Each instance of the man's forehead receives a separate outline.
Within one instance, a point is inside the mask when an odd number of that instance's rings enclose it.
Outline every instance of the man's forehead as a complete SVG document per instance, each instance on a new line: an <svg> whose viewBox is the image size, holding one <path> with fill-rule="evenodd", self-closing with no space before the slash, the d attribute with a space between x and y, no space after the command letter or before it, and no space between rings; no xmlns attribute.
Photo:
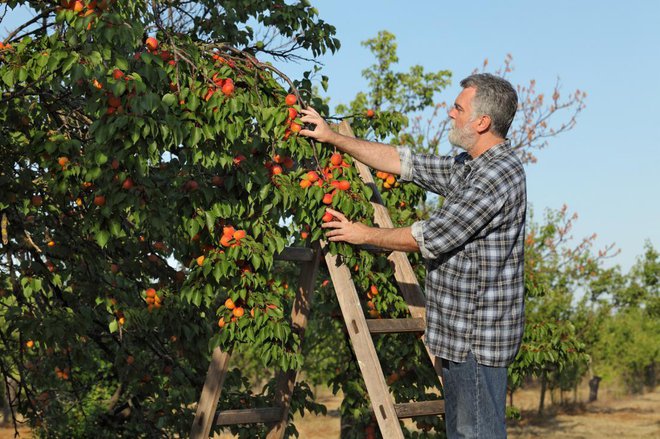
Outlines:
<svg viewBox="0 0 660 439"><path fill-rule="evenodd" d="M476 88L474 87L467 87L462 90L459 94L456 99L456 103L464 107L470 104L476 93Z"/></svg>

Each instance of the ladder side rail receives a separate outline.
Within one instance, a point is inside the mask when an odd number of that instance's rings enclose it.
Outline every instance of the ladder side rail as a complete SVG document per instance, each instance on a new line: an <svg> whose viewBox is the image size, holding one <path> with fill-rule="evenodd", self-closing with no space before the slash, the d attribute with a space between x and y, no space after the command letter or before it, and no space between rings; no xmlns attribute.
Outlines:
<svg viewBox="0 0 660 439"><path fill-rule="evenodd" d="M352 280L349 268L344 264L339 262L338 257L327 252L327 242L321 241L321 247L325 254L325 259L341 309L355 355L367 389L378 425L383 437L390 439L403 438L403 434L391 396L366 321L355 286Z"/></svg>
<svg viewBox="0 0 660 439"><path fill-rule="evenodd" d="M211 360L197 407L190 435L191 439L206 439L209 437L220 395L227 373L230 356L229 352L222 351L218 346L213 351Z"/></svg>
<svg viewBox="0 0 660 439"><path fill-rule="evenodd" d="M320 244L316 243L313 245L314 257L311 261L301 265L301 272L292 311L292 321L293 331L297 333L302 341L308 322L311 311L311 304L313 297L314 289L321 258ZM282 407L282 412L281 419L275 424L271 426L267 436L268 439L280 439L284 437L289 415L291 398L293 393L297 376L297 370L290 370L285 372L280 371L277 378L275 400L277 405Z"/></svg>

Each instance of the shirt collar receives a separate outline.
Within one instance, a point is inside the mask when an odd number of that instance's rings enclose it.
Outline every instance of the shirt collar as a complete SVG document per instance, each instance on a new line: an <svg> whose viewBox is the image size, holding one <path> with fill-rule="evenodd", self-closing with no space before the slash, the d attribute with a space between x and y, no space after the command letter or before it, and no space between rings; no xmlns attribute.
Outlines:
<svg viewBox="0 0 660 439"><path fill-rule="evenodd" d="M488 161L496 156L508 151L510 146L510 139L505 139L504 141L495 145L491 147L483 153L476 158L472 159L472 163L478 163L484 161Z"/></svg>

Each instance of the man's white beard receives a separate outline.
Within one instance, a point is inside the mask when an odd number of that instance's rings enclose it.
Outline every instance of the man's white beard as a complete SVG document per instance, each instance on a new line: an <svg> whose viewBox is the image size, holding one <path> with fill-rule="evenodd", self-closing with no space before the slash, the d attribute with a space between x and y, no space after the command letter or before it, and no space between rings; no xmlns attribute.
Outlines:
<svg viewBox="0 0 660 439"><path fill-rule="evenodd" d="M448 139L450 143L454 146L465 150L468 152L473 148L475 143L477 139L477 135L475 132L471 131L471 127L467 124L461 129L457 129L455 122L448 134Z"/></svg>

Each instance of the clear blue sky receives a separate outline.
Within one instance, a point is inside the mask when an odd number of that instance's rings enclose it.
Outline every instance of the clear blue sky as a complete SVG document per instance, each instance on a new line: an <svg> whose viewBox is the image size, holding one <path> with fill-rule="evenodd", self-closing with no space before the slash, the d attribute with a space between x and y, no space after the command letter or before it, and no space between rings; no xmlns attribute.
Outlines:
<svg viewBox="0 0 660 439"><path fill-rule="evenodd" d="M327 1L311 0L324 20L336 26L343 47L336 55L323 57L324 73L331 78L328 94L332 104L347 103L357 92L367 87L360 72L374 61L360 42L373 37L382 29L397 35L401 70L418 63L430 71L448 69L454 73L454 84L441 96L451 101L460 90L458 82L488 58L492 66L500 66L507 53L513 54L515 70L509 78L515 83L525 84L534 77L539 92L550 92L559 77L564 95L578 89L588 92L587 107L579 117L575 129L551 140L549 147L537 153L538 163L527 167L529 199L538 217L545 208L559 209L564 203L580 215L572 234L577 239L598 233L597 248L615 242L622 253L606 265L620 264L625 271L642 252L644 240L648 239L660 250L660 172L660 142L653 134L657 128L656 114L660 99L660 86L657 79L660 66L660 1L652 0L599 0L530 2L521 0L477 0L469 3L430 1L341 0ZM0 35L6 35L12 24L23 20L26 15L10 14L0 26ZM292 78L301 71L297 66L279 65Z"/></svg>
<svg viewBox="0 0 660 439"><path fill-rule="evenodd" d="M650 0L611 1L599 0L533 2L517 0L459 2L423 1L396 2L379 0L337 1L312 1L326 21L335 25L343 47L336 55L324 58L325 72L331 79L328 93L333 103L346 103L366 85L359 72L374 61L360 42L375 36L379 30L388 30L397 36L400 70L419 63L429 70L450 69L453 73L453 85L441 96L451 101L460 90L459 81L488 58L491 66L500 66L508 53L513 54L515 71L509 76L513 83L527 84L530 79L536 79L538 92L551 92L559 77L564 95L578 89L588 92L587 108L582 112L574 129L551 140L549 146L537 154L538 164L527 166L529 199L538 219L545 208L559 209L564 203L580 215L572 234L577 240L597 232L596 248L615 242L622 252L606 265L619 264L626 271L642 252L645 239L649 239L656 249L660 248L660 142L653 134L657 128L656 114L660 99L660 84L657 79L660 68L660 1Z"/></svg>

